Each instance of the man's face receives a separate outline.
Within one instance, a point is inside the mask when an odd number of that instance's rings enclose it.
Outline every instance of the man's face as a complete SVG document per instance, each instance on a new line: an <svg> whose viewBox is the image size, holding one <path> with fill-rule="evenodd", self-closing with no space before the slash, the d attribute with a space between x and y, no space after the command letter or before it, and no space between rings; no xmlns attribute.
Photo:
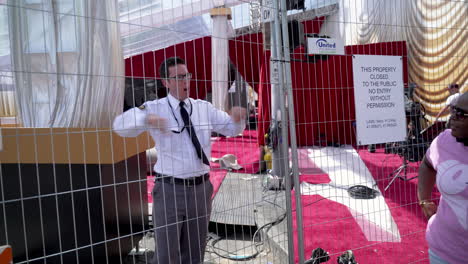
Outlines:
<svg viewBox="0 0 468 264"><path fill-rule="evenodd" d="M178 64L168 68L168 78L165 80L163 80L164 85L168 88L171 95L180 100L184 100L188 98L190 85L190 81L191 75L188 71L186 65L182 64Z"/></svg>
<svg viewBox="0 0 468 264"><path fill-rule="evenodd" d="M459 92L459 88L455 86L451 86L450 88L449 86L449 93L451 94L455 94Z"/></svg>
<svg viewBox="0 0 468 264"><path fill-rule="evenodd" d="M457 138L468 138L468 116L466 116L468 113L468 94L464 94L463 96L460 96L454 108L452 109L451 116L450 126L452 130L452 135Z"/></svg>

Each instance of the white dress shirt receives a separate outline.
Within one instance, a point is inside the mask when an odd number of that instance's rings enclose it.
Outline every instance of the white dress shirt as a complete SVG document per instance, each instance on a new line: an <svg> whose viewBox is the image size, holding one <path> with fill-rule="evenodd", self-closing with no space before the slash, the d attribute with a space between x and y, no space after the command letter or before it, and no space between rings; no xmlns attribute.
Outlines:
<svg viewBox="0 0 468 264"><path fill-rule="evenodd" d="M116 117L113 124L114 131L123 137L135 137L145 131L149 131L155 142L158 157L154 169L157 173L182 178L187 178L202 175L209 172L209 166L205 165L197 155L187 129L182 130L184 127L184 123L180 114L179 100L168 94L169 95L165 98L147 102L142 106L133 108ZM198 139L209 161L211 157L211 132L213 131L228 136L235 136L242 132L245 126L245 120L235 123L227 113L217 109L210 103L206 101L189 98L184 100L186 109L189 114ZM147 114L153 114L167 119L167 132L163 132L158 129L149 127L145 122Z"/></svg>

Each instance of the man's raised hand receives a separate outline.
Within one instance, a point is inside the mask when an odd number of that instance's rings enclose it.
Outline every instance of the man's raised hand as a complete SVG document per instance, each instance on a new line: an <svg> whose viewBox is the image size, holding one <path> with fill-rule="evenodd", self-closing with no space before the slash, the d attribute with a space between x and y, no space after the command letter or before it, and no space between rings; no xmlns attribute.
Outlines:
<svg viewBox="0 0 468 264"><path fill-rule="evenodd" d="M168 131L167 124L167 119L165 118L163 118L153 114L148 114L146 117L146 123L149 127L158 129L162 132L164 133Z"/></svg>
<svg viewBox="0 0 468 264"><path fill-rule="evenodd" d="M240 121L245 119L246 118L246 114L247 112L246 108L241 107L237 106L233 106L230 111L230 115L233 120L235 123L239 123Z"/></svg>

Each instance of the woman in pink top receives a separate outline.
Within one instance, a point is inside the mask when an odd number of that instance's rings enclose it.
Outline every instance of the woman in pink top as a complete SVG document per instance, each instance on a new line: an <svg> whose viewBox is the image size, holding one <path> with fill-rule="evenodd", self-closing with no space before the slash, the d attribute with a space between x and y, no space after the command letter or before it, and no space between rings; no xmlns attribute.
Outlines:
<svg viewBox="0 0 468 264"><path fill-rule="evenodd" d="M422 162L419 169L418 196L420 205L424 214L429 220L426 231L426 237L429 247L429 258L431 264L447 263L452 264L468 264L468 93L464 93L459 98L455 106L451 108L451 118L450 129L444 131L433 141ZM438 207L431 199L431 193L436 183L441 195Z"/></svg>

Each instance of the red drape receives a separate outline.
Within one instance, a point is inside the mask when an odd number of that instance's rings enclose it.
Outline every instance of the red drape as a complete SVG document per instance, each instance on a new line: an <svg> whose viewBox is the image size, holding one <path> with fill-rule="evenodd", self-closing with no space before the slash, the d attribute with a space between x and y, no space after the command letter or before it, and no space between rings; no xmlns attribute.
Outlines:
<svg viewBox="0 0 468 264"><path fill-rule="evenodd" d="M143 78L159 78L158 67L167 58L175 56L183 58L187 63L188 69L194 74L191 86L190 96L194 98L204 98L207 92L211 92L211 37L205 37L189 41L156 51L152 51L130 57L125 60L125 69L126 77ZM260 71L264 56L263 43L263 37L262 33L251 34L243 35L229 41L229 55L231 60L237 68L246 81L258 92L258 85L260 81ZM304 26L304 33L318 33L325 19L323 16L309 21L302 22Z"/></svg>
<svg viewBox="0 0 468 264"><path fill-rule="evenodd" d="M257 33L255 34L251 34L238 37L234 40L230 40L229 45L229 52L230 58L233 63L237 68L239 72L249 84L253 88L258 92L258 84L260 80L260 66L264 56L263 51L263 38L262 33Z"/></svg>
<svg viewBox="0 0 468 264"><path fill-rule="evenodd" d="M143 54L133 56L125 60L125 67L126 77L141 78L159 78L159 65L166 59L175 56L181 57L186 61L188 69L193 75L193 79L191 83L190 96L194 98L204 98L211 85L211 37L204 37L197 39L182 43L160 50L147 52Z"/></svg>
<svg viewBox="0 0 468 264"><path fill-rule="evenodd" d="M352 54L358 54L403 56L403 79L406 86L408 80L407 55L406 42L399 42L379 43L373 44L349 46L345 48L346 55L330 55L328 60L314 63L307 63L291 61L291 70L297 138L297 146L307 146L330 143L349 144L355 144L355 129L354 125L355 117L352 64ZM261 68L260 92L259 97L259 144L264 145L264 136L270 124L270 108L269 61L269 55L267 52ZM297 59L303 59L304 49L299 47L291 56Z"/></svg>
<svg viewBox="0 0 468 264"><path fill-rule="evenodd" d="M303 25L305 35L306 34L310 34L319 33L322 25L326 19L326 17L320 17L310 20L301 22Z"/></svg>
<svg viewBox="0 0 468 264"><path fill-rule="evenodd" d="M343 144L354 144L355 139L353 123L355 119L352 68L352 54L386 55L396 55L403 56L403 77L406 85L408 79L406 42L390 42L364 45L346 46L346 56L330 56L328 60L315 63L292 62L291 65L298 146L308 146L320 143L319 141L332 142ZM205 37L182 43L164 49L148 52L125 59L126 76L138 78L159 78L158 68L162 61L173 56L178 56L186 60L189 70L194 75L191 85L190 97L195 98L205 98L206 94L211 91L211 37ZM261 33L240 36L229 42L229 56L245 79L259 94L259 118L258 123L259 143L263 145L265 132L269 126L270 118L270 102L269 65L270 51L263 51L263 37ZM304 22L304 33L317 33L326 18L322 17L309 21ZM292 55L295 59L303 59L303 49L298 47Z"/></svg>

